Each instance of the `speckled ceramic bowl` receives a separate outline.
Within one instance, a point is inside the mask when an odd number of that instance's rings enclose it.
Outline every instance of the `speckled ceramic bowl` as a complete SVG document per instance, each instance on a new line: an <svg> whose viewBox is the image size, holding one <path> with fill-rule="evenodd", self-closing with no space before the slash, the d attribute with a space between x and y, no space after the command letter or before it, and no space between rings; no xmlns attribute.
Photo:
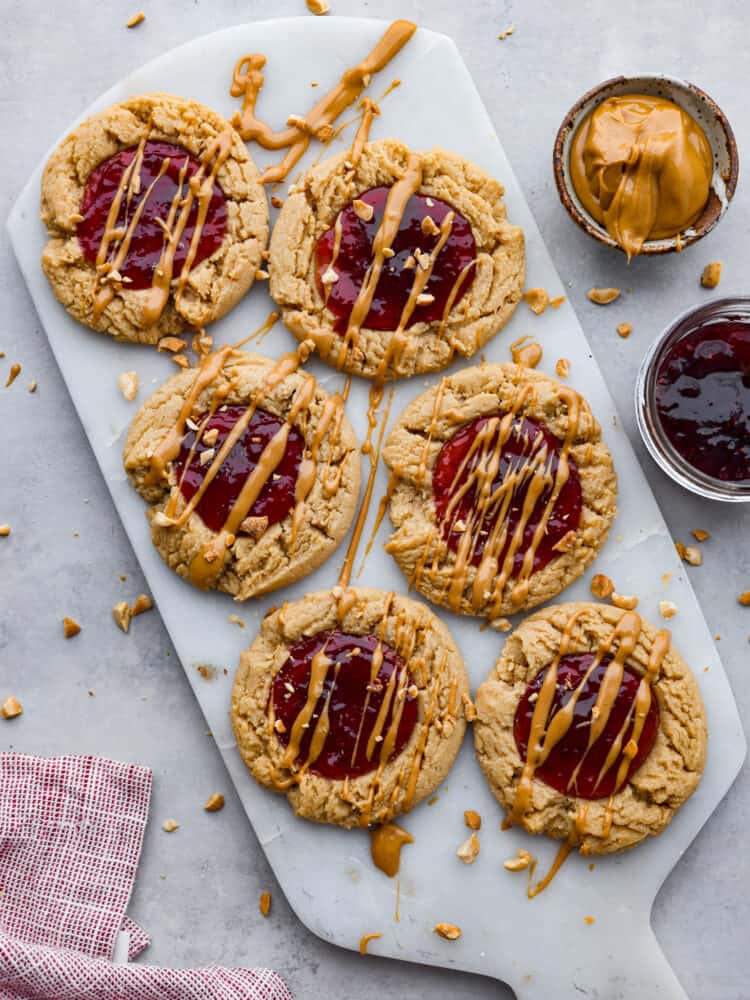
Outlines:
<svg viewBox="0 0 750 1000"><path fill-rule="evenodd" d="M642 93L670 100L688 112L704 130L713 152L714 168L709 199L701 216L696 223L680 233L680 249L692 244L714 228L726 211L736 188L739 172L739 158L734 134L724 113L706 93L691 83L663 75L644 74L630 77L621 76L608 80L589 91L567 113L557 133L553 155L554 174L561 201L572 218L590 236L613 248L622 249L602 225L589 214L576 195L569 169L570 145L579 125L587 114L609 97L635 93ZM643 244L641 253L647 255L676 251L678 247L677 237L649 240Z"/></svg>

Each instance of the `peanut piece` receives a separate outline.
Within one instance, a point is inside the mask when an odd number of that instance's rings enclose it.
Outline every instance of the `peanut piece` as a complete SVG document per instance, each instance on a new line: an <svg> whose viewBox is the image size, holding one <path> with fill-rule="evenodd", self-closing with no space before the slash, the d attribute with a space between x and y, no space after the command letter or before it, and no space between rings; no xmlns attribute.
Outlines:
<svg viewBox="0 0 750 1000"><path fill-rule="evenodd" d="M116 624L124 633L128 633L131 617L131 610L129 606L126 602L122 601L115 604L112 609L112 615Z"/></svg>
<svg viewBox="0 0 750 1000"><path fill-rule="evenodd" d="M175 820L170 818L166 820L162 823L162 828L166 833L171 833L179 829L179 823Z"/></svg>
<svg viewBox="0 0 750 1000"><path fill-rule="evenodd" d="M434 928L435 933L448 940L455 940L461 937L462 931L458 926L447 923L437 923Z"/></svg>
<svg viewBox="0 0 750 1000"><path fill-rule="evenodd" d="M137 394L139 386L139 378L136 371L123 371L118 378L118 386L124 398L128 401L133 401Z"/></svg>
<svg viewBox="0 0 750 1000"><path fill-rule="evenodd" d="M78 634L81 630L80 625L72 619L67 616L63 618L64 635L66 639L68 639Z"/></svg>
<svg viewBox="0 0 750 1000"><path fill-rule="evenodd" d="M523 298L533 312L537 315L543 313L549 304L549 296L546 289L539 287L529 289L523 293Z"/></svg>
<svg viewBox="0 0 750 1000"><path fill-rule="evenodd" d="M224 808L225 803L224 796L220 793L213 793L208 799L204 805L204 810L208 812L214 812L219 811Z"/></svg>
<svg viewBox="0 0 750 1000"><path fill-rule="evenodd" d="M22 714L23 710L21 703L14 696L9 696L0 706L0 716L7 720L14 718Z"/></svg>
<svg viewBox="0 0 750 1000"><path fill-rule="evenodd" d="M464 820L466 825L469 829L477 831L481 828L481 817L479 813L473 810L464 811Z"/></svg>
<svg viewBox="0 0 750 1000"><path fill-rule="evenodd" d="M271 909L271 894L266 891L261 894L259 901L259 910L264 917L268 917Z"/></svg>
<svg viewBox="0 0 750 1000"><path fill-rule="evenodd" d="M607 597L614 592L614 585L611 579L607 576L603 574L596 574L591 581L590 588L592 595L601 599Z"/></svg>
<svg viewBox="0 0 750 1000"><path fill-rule="evenodd" d="M472 833L458 848L456 852L457 857L466 864L472 864L480 852L480 844L476 833Z"/></svg>
<svg viewBox="0 0 750 1000"><path fill-rule="evenodd" d="M617 288L605 288L593 287L587 291L587 298L592 302L599 305L607 305L619 298L621 291Z"/></svg>
<svg viewBox="0 0 750 1000"><path fill-rule="evenodd" d="M659 601L659 611L663 618L668 619L675 616L678 611L677 606L673 601Z"/></svg>
<svg viewBox="0 0 750 1000"><path fill-rule="evenodd" d="M707 264L703 269L700 280L701 285L706 288L714 288L719 285L722 269L722 262L717 261Z"/></svg>

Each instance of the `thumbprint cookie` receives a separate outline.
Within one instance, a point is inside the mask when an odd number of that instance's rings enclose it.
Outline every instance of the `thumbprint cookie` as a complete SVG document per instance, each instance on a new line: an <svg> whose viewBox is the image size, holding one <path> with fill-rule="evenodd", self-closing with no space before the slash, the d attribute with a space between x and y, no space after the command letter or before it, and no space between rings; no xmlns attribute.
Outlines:
<svg viewBox="0 0 750 1000"><path fill-rule="evenodd" d="M600 428L582 397L572 389L528 367L508 363L474 366L446 377L411 403L392 429L383 454L391 471L390 514L395 530L386 546L412 585L425 597L456 612L483 616L493 623L508 614L528 609L553 597L583 573L605 541L616 510L616 479L610 453L601 439Z"/></svg>
<svg viewBox="0 0 750 1000"><path fill-rule="evenodd" d="M255 779L262 785L286 795L294 813L309 820L350 827L384 823L428 797L446 777L459 750L465 731L469 687L464 662L447 628L426 606L397 594L372 589L339 587L284 604L267 615L253 644L242 654L234 683L231 712L239 751Z"/></svg>
<svg viewBox="0 0 750 1000"><path fill-rule="evenodd" d="M704 707L695 678L672 644L668 629L656 630L636 613L601 604L573 603L548 607L531 615L508 637L495 668L477 691L474 739L478 759L495 797L506 808L510 822L563 841L589 855L620 851L662 831L698 785L705 765L707 734Z"/></svg>
<svg viewBox="0 0 750 1000"><path fill-rule="evenodd" d="M507 222L502 185L462 157L437 148L420 154L393 140L373 142L334 157L307 171L286 200L273 231L270 249L270 291L289 329L300 339L313 338L323 359L340 369L380 381L442 369L457 355L469 357L508 322L520 299L525 273L523 230Z"/></svg>
<svg viewBox="0 0 750 1000"><path fill-rule="evenodd" d="M200 104L168 94L149 94L129 99L87 119L60 143L46 164L41 184L41 217L50 235L41 262L55 295L73 317L89 327L126 341L155 344L163 335L178 333L188 326L203 326L226 314L251 287L268 239L268 206L256 168L238 134L219 114Z"/></svg>
<svg viewBox="0 0 750 1000"><path fill-rule="evenodd" d="M242 601L288 584L312 572L334 551L351 524L361 484L359 447L338 395L329 396L301 366L310 343L276 361L226 346L207 356L198 368L185 370L172 377L147 400L132 422L124 449L124 467L134 487L150 505L148 512L154 546L172 569L201 589L219 589Z"/></svg>

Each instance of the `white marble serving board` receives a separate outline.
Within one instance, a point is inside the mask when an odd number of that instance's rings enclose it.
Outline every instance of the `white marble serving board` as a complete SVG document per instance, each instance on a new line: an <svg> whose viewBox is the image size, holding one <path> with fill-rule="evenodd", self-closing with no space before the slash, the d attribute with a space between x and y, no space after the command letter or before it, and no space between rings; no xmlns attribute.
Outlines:
<svg viewBox="0 0 750 1000"><path fill-rule="evenodd" d="M371 865L368 834L321 827L296 819L282 798L259 788L246 772L235 749L228 712L232 676L241 650L253 637L261 615L273 603L335 584L344 550L305 581L253 604L238 607L225 595L199 593L167 569L152 547L142 501L127 484L120 460L124 434L137 405L176 368L151 348L117 344L76 324L55 300L38 263L46 235L38 217L40 165L15 205L8 224L15 252L75 405L162 616L260 842L291 905L311 931L342 947L356 948L363 933L383 932L370 953L477 972L507 981L523 1000L580 997L684 1000L685 995L655 941L648 918L657 889L731 785L747 750L737 710L709 631L650 490L618 420L614 406L570 304L535 318L524 304L484 353L489 361L509 360L508 344L530 332L545 347L542 369L552 374L558 357L571 359L570 383L587 396L614 456L620 484L619 515L594 570L609 574L622 592L639 594L642 614L658 622L658 601L667 597L680 607L672 625L675 642L694 668L705 700L711 734L707 767L700 788L661 837L619 857L598 860L592 873L586 859L571 857L547 891L531 902L526 897L526 877L505 872L501 863L523 846L539 857L539 872L552 861L557 844L516 831L500 831L501 811L490 794L473 755L470 735L434 806L421 805L403 821L416 840L402 855L400 922L394 921L397 885ZM280 127L290 113L302 113L378 40L386 24L373 20L304 17L237 26L196 40L153 61L119 83L82 113L81 119L111 103L145 91L169 91L203 101L229 116L238 104L227 95L233 63L246 52L264 52L269 59L258 113ZM527 232L528 286L544 285L552 296L565 294L522 193L464 63L449 38L421 29L388 69L369 88L376 98L396 76L403 84L385 100L372 138L396 136L418 149L441 144L477 162L505 184L509 219ZM464 654L473 688L482 681L502 648L503 636L441 611ZM230 315L210 329L217 343L236 341L264 321L271 307L265 286L258 286ZM389 529L386 523L357 583L404 590L404 579L381 547ZM454 851L466 834L462 811L471 808L482 813L481 855L470 868L456 859ZM368 385L354 379L347 411L361 440L364 436ZM439 377L410 379L396 387L391 422L414 396ZM136 404L126 402L116 388L120 371L136 368L142 384ZM275 357L294 346L293 337L280 325L263 342L262 351ZM438 920L461 925L463 938L450 943L432 933ZM343 378L314 360L309 366L329 389L340 385ZM562 597L586 600L592 569ZM228 668L208 683L194 669L199 662ZM387 477L380 468L374 500L382 495ZM243 630L227 622L237 612L248 624ZM365 539L376 512L372 504ZM667 588L660 577L674 574Z"/></svg>

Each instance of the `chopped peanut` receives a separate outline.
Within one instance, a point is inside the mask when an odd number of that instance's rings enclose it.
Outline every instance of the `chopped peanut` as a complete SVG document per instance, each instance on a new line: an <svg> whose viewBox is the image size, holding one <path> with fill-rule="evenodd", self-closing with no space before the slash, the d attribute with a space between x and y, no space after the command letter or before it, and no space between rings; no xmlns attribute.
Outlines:
<svg viewBox="0 0 750 1000"><path fill-rule="evenodd" d="M213 793L208 799L204 805L204 810L208 812L214 812L219 811L224 808L225 803L224 796L220 793Z"/></svg>
<svg viewBox="0 0 750 1000"><path fill-rule="evenodd" d="M271 203L274 208L280 209L284 203L282 199L277 196L271 196Z"/></svg>
<svg viewBox="0 0 750 1000"><path fill-rule="evenodd" d="M584 917L584 921L587 925L591 925L594 924L595 920L596 919L592 916L586 916Z"/></svg>
<svg viewBox="0 0 750 1000"><path fill-rule="evenodd" d="M152 599L146 594L140 594L130 609L133 616L136 616L152 609L153 605Z"/></svg>
<svg viewBox="0 0 750 1000"><path fill-rule="evenodd" d="M550 300L549 304L552 309L559 309L565 300L565 296L559 296L551 299Z"/></svg>
<svg viewBox="0 0 750 1000"><path fill-rule="evenodd" d="M575 545L576 533L574 530L570 530L552 546L553 550L559 552L564 553L570 551Z"/></svg>
<svg viewBox="0 0 750 1000"><path fill-rule="evenodd" d="M115 604L112 609L113 618L118 627L124 632L127 633L129 629L131 617L131 610L127 602L122 601Z"/></svg>
<svg viewBox="0 0 750 1000"><path fill-rule="evenodd" d="M503 866L506 870L515 872L527 869L531 861L531 856L528 851L521 849L517 852L516 857L505 861Z"/></svg>
<svg viewBox="0 0 750 1000"><path fill-rule="evenodd" d="M685 546L682 557L685 562L692 566L700 566L704 560L701 552L696 546Z"/></svg>
<svg viewBox="0 0 750 1000"><path fill-rule="evenodd" d="M9 696L0 706L0 716L7 720L14 718L22 714L23 710L21 703L14 696Z"/></svg>
<svg viewBox="0 0 750 1000"><path fill-rule="evenodd" d="M511 36L514 32L515 28L514 24L512 24L498 35L498 39L502 41Z"/></svg>
<svg viewBox="0 0 750 1000"><path fill-rule="evenodd" d="M591 581L590 588L592 595L601 599L607 597L614 592L614 585L611 579L607 576L603 574L596 574Z"/></svg>
<svg viewBox="0 0 750 1000"><path fill-rule="evenodd" d="M593 287L587 291L587 298L592 302L599 305L607 305L619 298L621 291L617 288L605 288Z"/></svg>
<svg viewBox="0 0 750 1000"><path fill-rule="evenodd" d="M271 909L271 894L266 891L261 894L259 902L259 910L264 917L268 917Z"/></svg>
<svg viewBox="0 0 750 1000"><path fill-rule="evenodd" d="M532 311L537 315L543 313L549 304L549 296L546 290L540 287L536 287L527 290L523 295L523 299L529 306Z"/></svg>
<svg viewBox="0 0 750 1000"><path fill-rule="evenodd" d="M27 389L29 393L34 393L37 388L37 380L33 379L29 382Z"/></svg>
<svg viewBox="0 0 750 1000"><path fill-rule="evenodd" d="M130 29L134 28L145 20L145 15L141 10L135 14L131 16L129 20L126 23L126 27Z"/></svg>
<svg viewBox="0 0 750 1000"><path fill-rule="evenodd" d="M433 303L435 298L433 294L427 293L420 293L416 299L416 303L418 306L429 305Z"/></svg>
<svg viewBox="0 0 750 1000"><path fill-rule="evenodd" d="M374 212L373 206L359 199L354 199L352 206L356 215L363 221L368 222L373 218Z"/></svg>
<svg viewBox="0 0 750 1000"><path fill-rule="evenodd" d="M561 358L557 361L555 369L556 373L559 378L567 378L570 371L570 361L565 358Z"/></svg>
<svg viewBox="0 0 750 1000"><path fill-rule="evenodd" d="M78 634L81 630L80 625L72 619L67 616L63 618L64 635L66 639L68 639Z"/></svg>
<svg viewBox="0 0 750 1000"><path fill-rule="evenodd" d="M0 536L5 537L9 536L11 532L10 524L5 523L5 524L0 525Z"/></svg>
<svg viewBox="0 0 750 1000"><path fill-rule="evenodd" d="M136 371L123 371L118 378L118 386L124 398L128 401L133 401L137 394L139 386L139 379Z"/></svg>
<svg viewBox="0 0 750 1000"><path fill-rule="evenodd" d="M700 529L696 529L691 531L691 533L695 539L699 542L704 542L710 538L710 532Z"/></svg>
<svg viewBox="0 0 750 1000"><path fill-rule="evenodd" d="M188 359L185 355L181 354L172 354L171 360L181 368L186 369L190 367L190 363Z"/></svg>
<svg viewBox="0 0 750 1000"><path fill-rule="evenodd" d="M424 235L435 236L440 233L440 229L434 221L431 216L427 215L422 219L421 226L421 230Z"/></svg>
<svg viewBox="0 0 750 1000"><path fill-rule="evenodd" d="M187 342L183 339L175 336L164 336L159 340L157 349L160 351L168 351L174 353L181 351L187 346Z"/></svg>
<svg viewBox="0 0 750 1000"><path fill-rule="evenodd" d="M631 324L627 322L623 322L616 327L616 331L622 339L627 339L631 333L633 328Z"/></svg>
<svg viewBox="0 0 750 1000"><path fill-rule="evenodd" d="M621 609L626 610L634 610L638 604L638 597L634 595L630 596L623 595L613 592L610 597L612 604Z"/></svg>
<svg viewBox="0 0 750 1000"><path fill-rule="evenodd" d="M456 852L457 857L466 864L472 864L480 852L480 843L476 833L472 833L458 848Z"/></svg>
<svg viewBox="0 0 750 1000"><path fill-rule="evenodd" d="M663 618L668 619L675 616L678 611L677 605L673 602L664 600L659 602L659 611Z"/></svg>
<svg viewBox="0 0 750 1000"><path fill-rule="evenodd" d="M707 264L702 271L700 282L703 287L708 288L713 288L717 287L720 281L722 269L722 263L719 261Z"/></svg>
<svg viewBox="0 0 750 1000"><path fill-rule="evenodd" d="M169 818L162 823L162 828L166 833L171 833L179 829L179 824L175 819Z"/></svg>
<svg viewBox="0 0 750 1000"><path fill-rule="evenodd" d="M437 923L434 928L435 933L448 940L455 940L461 937L462 932L459 926L446 923Z"/></svg>
<svg viewBox="0 0 750 1000"><path fill-rule="evenodd" d="M479 813L473 810L464 811L464 817L465 825L470 829L476 831L481 828L481 817Z"/></svg>
<svg viewBox="0 0 750 1000"><path fill-rule="evenodd" d="M228 615L228 620L230 623L238 625L241 629L245 627L244 621L235 614Z"/></svg>
<svg viewBox="0 0 750 1000"><path fill-rule="evenodd" d="M747 591L738 596L738 602L743 606L750 606L750 591Z"/></svg>
<svg viewBox="0 0 750 1000"><path fill-rule="evenodd" d="M462 701L464 709L464 716L466 721L473 722L477 717L476 709L471 699L468 694L464 693L462 695Z"/></svg>

